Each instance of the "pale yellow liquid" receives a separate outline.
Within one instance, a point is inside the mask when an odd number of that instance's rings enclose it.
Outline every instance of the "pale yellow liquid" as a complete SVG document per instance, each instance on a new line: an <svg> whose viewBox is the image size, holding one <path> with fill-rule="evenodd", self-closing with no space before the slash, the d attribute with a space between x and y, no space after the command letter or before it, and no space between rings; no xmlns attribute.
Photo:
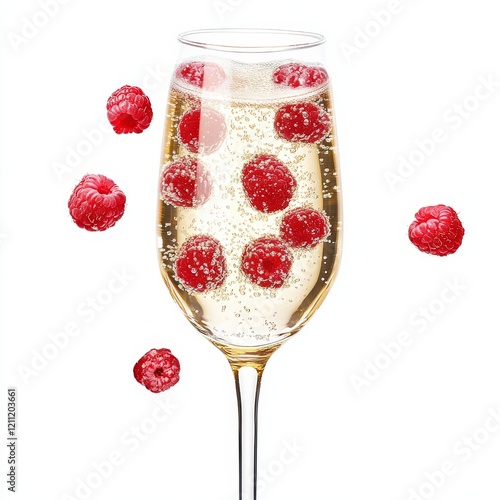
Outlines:
<svg viewBox="0 0 500 500"><path fill-rule="evenodd" d="M172 82L167 112L161 171L179 156L197 156L207 169L212 180L212 191L208 201L196 208L177 208L158 199L158 246L161 272L168 289L191 323L221 348L227 347L241 353L263 350L273 345L277 345L300 329L320 305L338 270L341 247L341 219L340 186L332 104L328 86L307 93L270 84L273 66L233 69L223 88L217 93L197 93L195 89L182 87L180 82ZM263 236L278 236L281 219L288 210L304 206L323 210L329 218L331 230L326 240L312 249L291 249L293 264L287 281L280 289L262 288L251 283L240 270L241 255L245 246L253 240ZM270 215L253 209L244 193L241 181L242 166L257 154L270 154L278 157L289 169L297 181L297 188L287 209ZM178 249L186 239L196 234L207 234L221 242L227 264L227 276L220 288L202 293L189 293L175 279L174 264ZM273 126L276 110L286 102L310 100L324 107L332 118L332 132L319 144L292 143L278 138ZM177 138L177 126L181 115L193 106L193 98L221 113L226 119L227 135L221 147L209 155L194 155L184 148Z"/></svg>

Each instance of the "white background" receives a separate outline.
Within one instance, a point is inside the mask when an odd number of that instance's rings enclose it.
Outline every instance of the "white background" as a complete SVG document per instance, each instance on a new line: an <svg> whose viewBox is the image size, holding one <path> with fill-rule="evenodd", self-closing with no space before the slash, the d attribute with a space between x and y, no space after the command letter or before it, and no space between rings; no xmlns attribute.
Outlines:
<svg viewBox="0 0 500 500"><path fill-rule="evenodd" d="M263 471L262 499L334 499L407 500L413 488L422 498L490 500L499 498L500 426L491 419L500 409L500 349L498 319L498 185L500 121L500 34L496 4L493 0L385 0L331 1L205 0L173 2L153 0L131 3L115 0L70 0L44 18L41 1L2 2L1 189L2 375L0 437L6 434L6 387L18 387L18 499L118 498L231 500L237 497L236 406L231 372L223 356L189 325L168 295L157 269L155 246L155 192L164 113L171 70L176 59L176 34L188 29L227 26L291 28L321 32L328 37L328 67L333 79L339 136L345 211L345 244L340 274L324 305L302 332L276 352L265 371L261 398L260 465ZM151 127L141 135L103 134L80 163L58 177L53 169L104 120L107 96L124 84L141 85L151 99L155 115ZM114 228L100 234L83 231L71 221L65 205L73 187L86 172L107 174L124 190L128 202L125 216ZM462 247L452 256L441 258L420 253L407 239L407 228L421 205L450 204L460 213L466 232ZM131 368L140 356L153 347L168 347L179 357L182 367L180 383L162 396L151 394L134 381ZM386 173L396 173L400 158L420 158L415 141L428 141L439 127L447 137L391 190ZM103 296L113 272L125 273L129 282L94 318L84 312L89 297ZM35 361L55 336L73 322L81 330L50 361ZM381 347L395 341L405 331L412 342L389 359ZM0 492L7 494L7 457L2 443ZM439 487L424 483L445 461L454 473L433 476ZM168 399L172 414L161 424L157 402ZM108 462L111 456L120 460L97 476L93 463ZM481 101L473 97L482 79L492 82L490 92L480 89ZM131 440L134 427L142 428L144 442ZM457 119L458 107L466 104L468 117ZM19 369L38 367L30 376L21 376ZM356 391L353 375L366 380ZM370 361L386 368L366 369ZM392 8L390 18L376 13ZM91 482L92 490L76 487ZM424 320L422 306L431 312Z"/></svg>

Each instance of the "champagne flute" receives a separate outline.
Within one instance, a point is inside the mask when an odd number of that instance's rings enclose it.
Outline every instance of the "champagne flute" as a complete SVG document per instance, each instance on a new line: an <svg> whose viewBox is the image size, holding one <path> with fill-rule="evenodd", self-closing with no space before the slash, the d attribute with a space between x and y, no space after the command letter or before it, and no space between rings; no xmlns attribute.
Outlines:
<svg viewBox="0 0 500 500"><path fill-rule="evenodd" d="M324 38L319 34L282 30L218 29L193 31L181 34L178 39L180 52L171 83L164 132L158 191L158 251L161 273L171 295L191 323L227 357L235 379L239 422L239 499L256 499L257 443L257 406L262 375L268 359L283 343L301 329L323 301L338 271L341 249L341 198L334 116L329 77L323 63Z"/></svg>

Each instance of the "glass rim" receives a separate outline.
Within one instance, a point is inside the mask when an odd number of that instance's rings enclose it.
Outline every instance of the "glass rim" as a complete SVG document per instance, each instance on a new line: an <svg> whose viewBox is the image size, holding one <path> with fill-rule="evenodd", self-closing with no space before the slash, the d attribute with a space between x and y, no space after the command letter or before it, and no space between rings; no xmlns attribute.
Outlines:
<svg viewBox="0 0 500 500"><path fill-rule="evenodd" d="M196 47L201 48L224 52L278 52L316 47L325 43L326 39L323 35L317 33L305 31L261 28L216 28L214 29L200 29L187 31L179 34L177 38L180 43ZM206 41L211 38L217 39L218 34L220 39L226 38L229 41L231 35L238 35L242 38L254 38L258 41L257 35L261 37L265 34L267 41L271 38L276 38L276 43L247 43L226 43ZM284 40L289 40L286 44Z"/></svg>

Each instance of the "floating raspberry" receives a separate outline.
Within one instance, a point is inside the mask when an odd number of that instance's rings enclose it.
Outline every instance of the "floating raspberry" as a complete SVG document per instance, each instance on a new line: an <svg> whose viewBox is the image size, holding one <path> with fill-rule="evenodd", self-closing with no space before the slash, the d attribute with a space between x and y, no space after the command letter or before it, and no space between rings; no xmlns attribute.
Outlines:
<svg viewBox="0 0 500 500"><path fill-rule="evenodd" d="M180 120L178 130L178 135L181 142L190 152L194 153L211 154L219 148L224 140L226 133L226 124L223 115L211 108L205 107L190 110L183 115Z"/></svg>
<svg viewBox="0 0 500 500"><path fill-rule="evenodd" d="M157 393L165 391L175 385L179 380L180 364L177 358L173 355L169 349L162 348L160 349L153 349L148 352L138 360L133 369L135 379L153 393Z"/></svg>
<svg viewBox="0 0 500 500"><path fill-rule="evenodd" d="M190 238L183 244L181 248L175 264L175 269L176 277L185 288L191 292L202 292L215 289L223 283L226 275L226 260L223 252L223 248L219 241L209 236L203 235L198 235Z"/></svg>
<svg viewBox="0 0 500 500"><path fill-rule="evenodd" d="M191 62L181 64L176 70L176 77L185 81L197 87L212 90L220 86L224 81L226 77L225 72L219 64L212 62L193 61Z"/></svg>
<svg viewBox="0 0 500 500"><path fill-rule="evenodd" d="M139 87L125 85L114 92L109 98L107 102L107 116L115 132L119 134L126 133L139 133L148 128L151 122L153 114L150 101Z"/></svg>
<svg viewBox="0 0 500 500"><path fill-rule="evenodd" d="M429 206L421 208L415 215L416 220L411 223L408 233L410 240L420 251L434 255L443 256L453 254L461 245L464 234L464 229L454 209L445 205L440 204L435 206Z"/></svg>
<svg viewBox="0 0 500 500"><path fill-rule="evenodd" d="M295 179L287 167L275 157L270 155L259 155L243 166L242 181L244 190L253 208L263 212L270 213L285 209L288 205L293 195L297 184Z"/></svg>
<svg viewBox="0 0 500 500"><path fill-rule="evenodd" d="M279 136L283 139L293 142L316 143L325 138L329 131L331 126L330 119L327 112L322 108L311 102L303 102L301 103L284 105L279 108L275 116L274 127Z"/></svg>
<svg viewBox="0 0 500 500"><path fill-rule="evenodd" d="M274 72L273 77L274 82L278 84L294 88L301 87L314 87L322 85L328 80L328 76L326 72L323 68L314 66L309 66L297 63L290 63L279 66Z"/></svg>
<svg viewBox="0 0 500 500"><path fill-rule="evenodd" d="M244 274L249 278L252 283L264 288L279 288L283 286L289 274L292 264L292 256L284 243L279 238L269 237L262 237L248 244L244 250L241 263L241 268Z"/></svg>
<svg viewBox="0 0 500 500"><path fill-rule="evenodd" d="M71 216L76 224L80 227L90 231L103 231L113 226L122 216L124 212L126 199L125 195L113 181L103 175L86 174L74 189L68 201L68 206Z"/></svg>
<svg viewBox="0 0 500 500"><path fill-rule="evenodd" d="M197 207L202 205L209 198L211 191L211 179L208 172L200 161L195 158L188 157L184 157L173 163L163 171L161 179L161 193L165 201L177 207Z"/></svg>
<svg viewBox="0 0 500 500"><path fill-rule="evenodd" d="M311 249L326 238L330 230L330 225L327 217L323 212L309 208L296 208L287 213L283 218L280 228L280 235L282 239L292 247Z"/></svg>

